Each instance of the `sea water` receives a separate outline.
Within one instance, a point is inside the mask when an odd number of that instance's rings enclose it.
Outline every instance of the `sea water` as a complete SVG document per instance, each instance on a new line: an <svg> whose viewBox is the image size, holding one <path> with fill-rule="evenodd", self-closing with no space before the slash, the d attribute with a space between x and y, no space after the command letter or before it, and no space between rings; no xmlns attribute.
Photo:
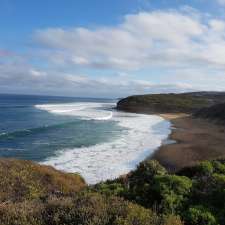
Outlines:
<svg viewBox="0 0 225 225"><path fill-rule="evenodd" d="M170 123L159 116L119 112L115 110L116 100L84 98L50 97L46 96L1 95L0 95L0 157L10 157L22 159L32 160L45 165L50 165L60 170L68 172L76 172L81 174L89 184L93 184L102 181L115 178L132 170L138 165L138 163L154 152L168 136L170 132Z"/></svg>

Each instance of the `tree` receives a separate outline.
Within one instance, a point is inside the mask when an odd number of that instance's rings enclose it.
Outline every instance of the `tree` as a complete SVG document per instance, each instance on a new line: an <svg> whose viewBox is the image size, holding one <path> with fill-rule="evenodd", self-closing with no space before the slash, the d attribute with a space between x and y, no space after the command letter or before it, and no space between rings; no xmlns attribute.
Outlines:
<svg viewBox="0 0 225 225"><path fill-rule="evenodd" d="M192 181L188 178L183 176L171 175L165 175L161 176L156 176L154 180L155 183L153 188L159 197L160 198L163 211L168 213L172 213L181 211L185 202L187 199L187 197L190 192L192 185Z"/></svg>
<svg viewBox="0 0 225 225"><path fill-rule="evenodd" d="M186 223L189 225L218 225L218 224L214 216L214 215L205 208L202 206L196 206L189 208L190 209L186 212L185 219Z"/></svg>

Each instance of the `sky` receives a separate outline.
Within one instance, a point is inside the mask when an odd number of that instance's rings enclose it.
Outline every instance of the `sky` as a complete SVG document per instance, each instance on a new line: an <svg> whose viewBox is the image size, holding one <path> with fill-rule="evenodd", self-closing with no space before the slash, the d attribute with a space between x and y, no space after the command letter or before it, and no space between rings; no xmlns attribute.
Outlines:
<svg viewBox="0 0 225 225"><path fill-rule="evenodd" d="M92 97L123 97L135 94L179 92L194 91L225 91L225 0L112 0L15 0L0 0L0 93L6 93Z"/></svg>

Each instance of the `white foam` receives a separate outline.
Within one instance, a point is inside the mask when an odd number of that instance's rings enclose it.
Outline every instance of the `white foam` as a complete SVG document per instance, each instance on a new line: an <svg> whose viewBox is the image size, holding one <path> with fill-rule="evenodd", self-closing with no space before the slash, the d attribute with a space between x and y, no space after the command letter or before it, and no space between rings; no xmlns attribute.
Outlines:
<svg viewBox="0 0 225 225"><path fill-rule="evenodd" d="M135 168L139 162L143 160L161 145L162 141L166 139L170 132L170 123L158 116L137 114L120 112L109 110L114 106L113 104L99 103L75 103L71 104L45 105L35 106L40 109L59 114L77 116L86 119L104 119L117 121L119 125L125 128L118 139L105 143L93 146L70 149L65 149L58 152L57 156L48 158L43 164L51 165L61 170L69 172L77 172L81 174L90 185L108 179L112 179L128 172Z"/></svg>
<svg viewBox="0 0 225 225"><path fill-rule="evenodd" d="M86 102L85 103L81 103L61 104L50 104L40 105L36 105L36 109L37 108L48 111L48 112L58 114L66 115L75 116L79 117L83 119L105 120L108 120L112 118L112 111L104 110L104 108L109 108L107 109L114 107L114 104L110 103L100 103Z"/></svg>

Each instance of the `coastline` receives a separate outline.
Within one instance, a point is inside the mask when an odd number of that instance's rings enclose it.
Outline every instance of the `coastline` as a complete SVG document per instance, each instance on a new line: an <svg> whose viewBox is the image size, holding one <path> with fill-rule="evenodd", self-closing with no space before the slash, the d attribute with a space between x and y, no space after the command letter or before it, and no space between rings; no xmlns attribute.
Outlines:
<svg viewBox="0 0 225 225"><path fill-rule="evenodd" d="M178 113L168 113L164 114L157 114L171 123L171 134L169 135L167 143L162 144L153 154L150 158L157 160L170 171L173 172L187 166L192 166L200 161L204 160L217 159L225 156L225 141L224 137L225 133L225 127L203 119L193 118L190 114Z"/></svg>

